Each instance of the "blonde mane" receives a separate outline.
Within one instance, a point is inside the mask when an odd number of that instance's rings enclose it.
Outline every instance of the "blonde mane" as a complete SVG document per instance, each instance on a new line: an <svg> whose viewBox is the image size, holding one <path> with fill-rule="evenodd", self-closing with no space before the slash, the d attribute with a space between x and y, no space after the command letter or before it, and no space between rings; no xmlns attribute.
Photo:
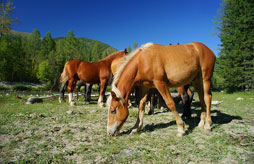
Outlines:
<svg viewBox="0 0 254 164"><path fill-rule="evenodd" d="M123 62L117 70L116 75L115 73L114 79L112 84L112 88L111 90L115 92L117 97L121 98L124 101L122 96L119 90L116 86L116 84L118 81L120 77L120 76L127 65L131 60L140 50L144 50L151 46L152 45L154 44L152 43L147 43L143 45L132 52L126 56L124 61ZM112 98L111 96L111 94L107 100L107 105L110 106Z"/></svg>
<svg viewBox="0 0 254 164"><path fill-rule="evenodd" d="M107 60L115 56L116 55L117 55L125 50L121 50L123 51L118 51L111 54L100 60L98 61Z"/></svg>
<svg viewBox="0 0 254 164"><path fill-rule="evenodd" d="M121 74L122 74L123 71L126 66L131 60L140 50L144 50L151 46L152 45L154 44L152 43L147 43L143 45L139 48L138 48L126 56L125 59L118 69L114 77L113 83L112 84L112 88L116 83L116 81L117 83L119 79Z"/></svg>

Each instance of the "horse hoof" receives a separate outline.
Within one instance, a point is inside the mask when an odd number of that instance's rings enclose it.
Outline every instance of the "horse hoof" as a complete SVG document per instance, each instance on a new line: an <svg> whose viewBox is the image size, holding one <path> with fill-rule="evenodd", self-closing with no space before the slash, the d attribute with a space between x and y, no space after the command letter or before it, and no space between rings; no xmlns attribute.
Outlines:
<svg viewBox="0 0 254 164"><path fill-rule="evenodd" d="M177 137L183 137L185 133L181 132L178 132L177 135Z"/></svg>
<svg viewBox="0 0 254 164"><path fill-rule="evenodd" d="M75 106L77 104L73 101L71 101L70 104L70 106Z"/></svg>
<svg viewBox="0 0 254 164"><path fill-rule="evenodd" d="M207 131L211 131L211 126L209 124L205 124L204 129Z"/></svg>
<svg viewBox="0 0 254 164"><path fill-rule="evenodd" d="M136 133L138 133L138 129L133 129L130 134L132 135Z"/></svg>
<svg viewBox="0 0 254 164"><path fill-rule="evenodd" d="M99 105L98 103L99 107L106 107L105 103L99 103Z"/></svg>
<svg viewBox="0 0 254 164"><path fill-rule="evenodd" d="M204 127L204 121L200 121L198 125L198 127L203 129Z"/></svg>

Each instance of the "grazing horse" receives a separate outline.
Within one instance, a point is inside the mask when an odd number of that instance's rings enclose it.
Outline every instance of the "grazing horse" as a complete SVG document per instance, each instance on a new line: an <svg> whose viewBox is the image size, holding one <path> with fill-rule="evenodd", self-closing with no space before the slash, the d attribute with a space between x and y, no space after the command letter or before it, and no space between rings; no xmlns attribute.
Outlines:
<svg viewBox="0 0 254 164"><path fill-rule="evenodd" d="M189 87L189 84L182 86L177 88L177 90L181 97L183 104L183 111L182 118L191 118L191 105L193 98L194 94ZM148 99L150 102L150 108L148 112L148 115L150 115L154 113L154 109L156 105L156 104L161 105L161 103L163 99L159 93L157 89L153 88L151 89L149 89L148 98ZM160 104L159 102L160 100Z"/></svg>
<svg viewBox="0 0 254 164"><path fill-rule="evenodd" d="M185 133L183 120L179 115L177 111L173 100L169 91L169 88L182 86L187 84L192 83L199 96L201 107L201 117L198 127L208 129L206 130L211 130L212 119L210 113L212 95L211 94L210 86L216 58L213 52L203 44L198 42L173 46L169 45L163 45L148 43L139 48L130 54L118 70L113 80L112 87L111 96L108 98L107 103L109 107L108 114L107 133L110 135L116 135L120 130L127 118L129 114L127 103L132 88L136 86L141 86L142 92L139 108L139 113L137 121L132 132L135 132L141 130L143 125L143 119L145 103L147 98L147 91L151 88L155 87L160 93L169 109L171 110L175 118L178 129L177 136L181 137Z"/></svg>
<svg viewBox="0 0 254 164"><path fill-rule="evenodd" d="M91 98L91 92L93 84L86 83L81 80L78 80L76 84L77 99L78 101L78 92L79 92L81 87L83 86L85 87L84 92L84 101L90 102ZM67 82L62 83L62 85L59 92L60 92L59 101L60 104L63 100L64 102L64 94L68 86L68 80L65 81Z"/></svg>
<svg viewBox="0 0 254 164"><path fill-rule="evenodd" d="M183 101L184 106L183 109L183 113L182 117L185 118L191 118L191 104L193 97L194 94L193 93L189 88L189 84L186 85L182 86L181 86L177 88L178 91ZM154 113L155 99L156 96L154 95L158 95L158 98L161 98L160 94L158 92L155 88L151 89L149 91L148 97L150 97L150 100L151 104L150 109L148 113L150 115ZM112 62L111 66L112 74L115 75L117 71L117 70L124 61L125 56L120 58L116 59ZM139 91L136 87L135 91L136 101L138 103L140 102ZM179 44L180 43L176 44L179 45ZM171 45L173 44L168 44ZM128 104L130 104L129 102Z"/></svg>
<svg viewBox="0 0 254 164"><path fill-rule="evenodd" d="M73 91L76 84L77 80L81 80L85 82L85 83L96 84L100 83L100 87L98 103L100 107L104 107L103 99L108 81L111 73L111 63L116 59L124 56L128 53L126 49L124 51L120 51L112 54L103 59L96 62L87 62L82 60L76 59L70 61L65 64L63 71L61 75L58 79L58 83L61 82L66 82L68 79L68 85L69 101L70 105L75 105L75 102L73 96Z"/></svg>

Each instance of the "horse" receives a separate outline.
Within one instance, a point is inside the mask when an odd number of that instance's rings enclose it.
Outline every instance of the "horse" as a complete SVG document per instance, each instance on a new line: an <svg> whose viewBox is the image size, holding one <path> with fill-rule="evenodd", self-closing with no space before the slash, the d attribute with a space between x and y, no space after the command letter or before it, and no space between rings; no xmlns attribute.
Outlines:
<svg viewBox="0 0 254 164"><path fill-rule="evenodd" d="M85 83L96 84L100 83L100 87L98 103L100 107L104 107L103 99L105 92L108 80L109 80L111 72L111 63L116 59L124 56L128 53L126 48L125 50L114 53L107 57L96 62L87 62L79 59L75 59L67 62L64 67L63 71L57 80L57 84L65 82L68 80L68 84L69 102L72 107L76 104L73 98L73 91L76 84L77 80L81 80L85 82ZM54 88L57 86L53 86L50 88Z"/></svg>
<svg viewBox="0 0 254 164"><path fill-rule="evenodd" d="M163 45L148 43L142 46L130 54L118 70L114 78L112 85L111 95L109 97L107 101L108 107L108 116L107 131L108 135L117 135L127 118L129 114L127 102L131 91L133 87L138 86L142 89L141 101L140 101L138 118L132 132L137 132L141 130L143 125L143 119L145 103L147 98L147 91L151 88L156 88L160 93L169 109L171 110L175 118L178 129L177 137L181 137L185 134L184 123L177 111L173 100L169 91L169 88L183 86L191 82L199 97L201 105L201 117L198 126L207 130L211 130L212 119L210 113L212 96L210 87L216 58L213 52L208 47L201 43L197 42L180 45Z"/></svg>
<svg viewBox="0 0 254 164"><path fill-rule="evenodd" d="M183 118L187 118L187 119L191 118L191 105L193 98L194 94L190 88L188 83L187 85L181 86L177 88L176 88L182 100L183 104L183 113L181 117ZM151 89L149 89L148 94L148 98L147 98L150 102L150 106L148 111L148 115L152 115L154 113L154 109L157 104L158 104L158 108L162 105L163 99L157 89L153 88Z"/></svg>
<svg viewBox="0 0 254 164"><path fill-rule="evenodd" d="M190 90L189 85L190 84L186 84L186 85L178 87L177 90L179 93L183 101L184 106L183 107L183 113L182 117L185 118L191 118L191 104L193 97L194 93ZM156 95L158 95L158 99L159 99L163 98L161 96L155 88L151 88L153 89L149 89L148 98L150 101L150 109L148 112L149 116L150 115L154 113L155 99ZM115 75L117 71L117 70L124 61L125 56L120 58L116 59L112 62L111 66L112 74ZM139 91L136 86L135 91L136 103L139 104L140 100L139 95ZM177 45L180 45L178 42ZM173 44L168 44L171 45Z"/></svg>
<svg viewBox="0 0 254 164"><path fill-rule="evenodd" d="M81 87L83 86L85 87L84 92L84 101L89 102L91 101L91 93L93 84L86 83L81 80L78 80L76 84L76 91L77 95L76 93L77 101L79 96L78 93L79 92ZM62 84L62 85L59 91L60 93L59 99L59 103L62 103L60 102L64 101L64 94L67 88L68 84L68 80L67 80L63 83Z"/></svg>

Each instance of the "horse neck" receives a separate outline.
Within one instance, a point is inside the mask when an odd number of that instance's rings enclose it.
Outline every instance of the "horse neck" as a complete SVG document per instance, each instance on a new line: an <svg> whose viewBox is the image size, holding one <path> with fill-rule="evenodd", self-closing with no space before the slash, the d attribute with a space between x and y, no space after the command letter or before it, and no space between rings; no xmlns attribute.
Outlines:
<svg viewBox="0 0 254 164"><path fill-rule="evenodd" d="M113 61L113 60L121 57L125 55L124 53L120 52L113 54L112 55L105 58L100 61L105 61L111 65L111 64Z"/></svg>
<svg viewBox="0 0 254 164"><path fill-rule="evenodd" d="M129 96L136 81L137 80L135 80L138 67L137 66L137 62L134 61L134 62L127 64L120 76L116 84L116 86L120 92L122 97L124 98L126 102L129 98Z"/></svg>

